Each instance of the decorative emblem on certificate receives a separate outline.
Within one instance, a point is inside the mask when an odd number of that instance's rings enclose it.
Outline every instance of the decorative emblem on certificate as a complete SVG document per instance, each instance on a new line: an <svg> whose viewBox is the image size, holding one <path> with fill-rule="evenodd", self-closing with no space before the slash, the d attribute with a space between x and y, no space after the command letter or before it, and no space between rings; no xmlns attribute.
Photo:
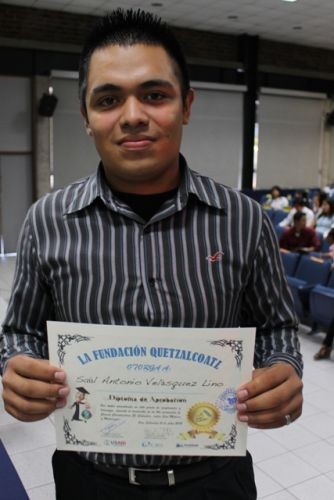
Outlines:
<svg viewBox="0 0 334 500"><path fill-rule="evenodd" d="M192 406L188 412L188 420L194 429L199 432L204 433L212 433L212 429L217 423L220 417L220 413L217 407L211 403L206 402L196 403L196 404Z"/></svg>
<svg viewBox="0 0 334 500"><path fill-rule="evenodd" d="M66 370L68 383L71 390L66 407L55 411L57 449L113 453L213 456L237 456L246 454L247 425L237 420L236 403L236 390L240 384L251 378L255 335L255 329L248 328L226 329L159 328L83 324L58 322L48 322L48 335L50 362Z"/></svg>
<svg viewBox="0 0 334 500"><path fill-rule="evenodd" d="M200 434L207 434L211 438L222 440L225 434L218 433L214 428L218 422L220 418L220 411L216 406L209 402L201 402L197 403L190 408L187 414L188 421L192 427L190 431L180 434L180 438L184 440L191 438L195 438Z"/></svg>

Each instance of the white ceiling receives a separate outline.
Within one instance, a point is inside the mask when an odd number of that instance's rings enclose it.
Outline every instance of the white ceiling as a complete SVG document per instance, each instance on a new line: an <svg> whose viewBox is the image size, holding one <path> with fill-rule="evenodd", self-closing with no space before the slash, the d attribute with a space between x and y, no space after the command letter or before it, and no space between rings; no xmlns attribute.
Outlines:
<svg viewBox="0 0 334 500"><path fill-rule="evenodd" d="M134 0L0 0L0 3L86 14L101 15L107 11L120 6L125 8L130 7L146 9L159 14L172 25L204 30L226 33L239 34L246 33L273 40L334 49L334 0L301 0L291 3L281 0ZM154 6L155 2L163 6Z"/></svg>

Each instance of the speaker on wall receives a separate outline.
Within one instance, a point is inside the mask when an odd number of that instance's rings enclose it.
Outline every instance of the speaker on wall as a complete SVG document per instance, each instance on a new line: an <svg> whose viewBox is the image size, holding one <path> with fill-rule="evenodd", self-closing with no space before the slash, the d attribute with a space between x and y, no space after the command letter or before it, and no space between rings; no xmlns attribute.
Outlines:
<svg viewBox="0 0 334 500"><path fill-rule="evenodd" d="M53 116L58 100L58 99L54 94L50 94L44 93L43 94L39 102L38 109L38 113L40 116L49 117Z"/></svg>
<svg viewBox="0 0 334 500"><path fill-rule="evenodd" d="M334 110L326 114L326 120L325 122L326 126L331 127L333 127L334 125Z"/></svg>

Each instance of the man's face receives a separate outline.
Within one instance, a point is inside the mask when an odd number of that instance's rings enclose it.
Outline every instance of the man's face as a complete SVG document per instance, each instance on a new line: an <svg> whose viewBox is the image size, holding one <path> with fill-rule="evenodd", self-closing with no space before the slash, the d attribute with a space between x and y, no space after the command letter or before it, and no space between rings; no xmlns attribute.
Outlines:
<svg viewBox="0 0 334 500"><path fill-rule="evenodd" d="M295 221L294 224L296 231L299 232L306 227L306 216L304 216L300 219Z"/></svg>
<svg viewBox="0 0 334 500"><path fill-rule="evenodd" d="M183 104L180 83L176 75L175 64L162 47L138 44L126 47L111 45L95 51L92 55L89 66L86 97L87 116L85 117L87 132L93 137L96 148L103 163L107 180L115 190L145 194L163 192L175 187L179 180L179 154L183 125L188 122L193 95L191 90Z"/></svg>

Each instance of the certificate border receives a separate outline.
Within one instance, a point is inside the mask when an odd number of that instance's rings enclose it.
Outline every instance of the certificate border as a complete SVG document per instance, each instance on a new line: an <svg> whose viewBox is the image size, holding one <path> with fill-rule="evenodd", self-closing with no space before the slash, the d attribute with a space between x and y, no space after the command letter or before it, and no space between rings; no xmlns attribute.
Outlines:
<svg viewBox="0 0 334 500"><path fill-rule="evenodd" d="M89 329L94 326L105 327L115 327L118 329L116 325L98 325L82 324L83 327L90 327L85 330L80 332L78 323L74 323L50 322L58 325L58 332L54 331L55 336L53 346L54 361L57 360L60 367L66 366L66 362L68 354L67 349L76 344L90 342L99 336ZM64 449L79 451L80 448L84 447L89 451L96 451L96 447L100 447L100 444L95 440L93 434L90 437L78 436L76 430L71 424L71 419L63 415L62 419L58 421L58 432L63 435ZM206 456L243 456L245 453L239 453L235 455L236 451L239 446L238 438L239 432L238 426L235 422L230 424L230 430L224 440L212 444L208 443L203 446L202 450L206 449L212 453ZM248 340L244 339L232 338L226 339L219 336L214 339L206 339L207 344L219 347L223 351L227 348L229 348L238 369L242 369L245 352L244 353L245 345L248 346ZM117 449L108 449L99 450L105 453L122 453ZM222 330L234 330L234 335L238 335L235 328ZM149 450L152 455L158 454L155 451ZM230 455L225 455L228 450L232 451ZM188 453L181 453L187 456L193 456ZM220 449L224 455L219 455ZM179 328L174 328L175 332ZM217 329L212 329L217 333ZM135 451L141 455L141 452ZM208 330L212 333L211 329Z"/></svg>
<svg viewBox="0 0 334 500"><path fill-rule="evenodd" d="M58 334L58 350L57 348L58 359L61 367L64 363L66 353L65 351L65 347L69 346L73 342L80 343L78 342L88 341L95 337L86 336L75 334L74 335L68 334Z"/></svg>
<svg viewBox="0 0 334 500"><path fill-rule="evenodd" d="M60 365L64 364L66 353L66 347L70 346L73 342L79 343L80 342L89 341L95 337L73 334L58 334L58 347L57 352ZM243 357L243 340L233 340L219 339L221 340L209 341L208 342L213 345L219 345L223 349L227 346L231 347L231 351L235 353L235 358L237 366L240 368ZM68 445L72 445L93 446L97 445L97 442L89 441L85 439L81 440L76 437L72 430L69 422L67 418L64 418L63 430L65 442ZM234 450L237 442L237 438L238 434L236 425L232 424L228 437L222 444L207 445L203 448L214 450Z"/></svg>
<svg viewBox="0 0 334 500"><path fill-rule="evenodd" d="M231 340L221 339L223 340L211 341L210 344L215 345L220 345L223 349L226 345L230 347L232 352L235 352L235 359L238 367L240 368L241 366L242 361L243 357L243 341L241 340Z"/></svg>
<svg viewBox="0 0 334 500"><path fill-rule="evenodd" d="M98 444L97 442L89 441L85 439L81 440L77 439L76 435L73 433L68 420L67 418L64 418L63 430L64 434L64 438L67 445L76 445L89 446L93 446Z"/></svg>

